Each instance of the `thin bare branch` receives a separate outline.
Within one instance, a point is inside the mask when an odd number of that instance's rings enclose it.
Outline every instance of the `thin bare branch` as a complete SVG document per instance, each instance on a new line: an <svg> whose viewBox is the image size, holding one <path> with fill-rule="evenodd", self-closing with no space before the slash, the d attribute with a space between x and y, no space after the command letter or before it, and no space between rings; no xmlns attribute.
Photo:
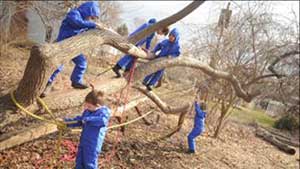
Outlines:
<svg viewBox="0 0 300 169"><path fill-rule="evenodd" d="M253 97L257 96L259 93L255 93L251 94L247 92L242 88L240 83L236 77L234 75L227 72L217 70L212 68L208 65L201 62L195 59L187 57L179 57L177 58L172 59L168 59L162 58L156 59L138 67L137 68L134 79L136 81L140 80L147 75L161 69L171 67L177 66L195 68L195 69L199 69L204 73L212 77L219 78L226 80L230 82L235 91L237 96L243 99L248 102L250 102L251 101Z"/></svg>

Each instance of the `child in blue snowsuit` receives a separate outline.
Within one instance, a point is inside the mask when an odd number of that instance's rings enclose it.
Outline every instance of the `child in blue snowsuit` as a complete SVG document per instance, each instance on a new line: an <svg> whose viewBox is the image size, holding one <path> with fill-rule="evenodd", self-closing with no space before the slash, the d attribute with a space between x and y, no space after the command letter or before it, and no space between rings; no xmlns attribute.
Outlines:
<svg viewBox="0 0 300 169"><path fill-rule="evenodd" d="M122 57L113 68L112 70L115 72L117 77L121 77L121 73L119 71L122 69L126 72L130 70L130 69L133 65L133 62L134 58L130 55L126 55ZM147 51L150 49L151 43L152 40L155 34L156 33L153 33L136 43L136 46L139 47L143 46L145 43L145 50ZM145 23L139 27L133 32L128 36L130 37L142 31L157 22L155 18L151 18L147 23ZM167 35L169 31L169 29L167 28L162 28L164 29L159 29L157 32L157 34L162 35Z"/></svg>
<svg viewBox="0 0 300 169"><path fill-rule="evenodd" d="M174 58L179 56L181 52L180 51L179 37L179 33L177 29L175 27L169 34L169 39L166 39L156 45L152 52L153 53L155 54L156 52L160 51L156 58L166 57L170 57ZM144 78L143 83L147 88L148 90L152 90L152 88L159 80L163 75L164 73L164 69L161 69L156 72L149 75Z"/></svg>
<svg viewBox="0 0 300 169"><path fill-rule="evenodd" d="M75 8L68 12L66 16L62 22L56 42L59 42L63 40L79 34L85 31L99 27L99 24L93 21L100 17L100 10L99 3L95 1L90 1L82 4L77 8ZM87 66L87 61L84 55L80 54L71 60L75 63L75 67L71 75L72 87L80 89L84 89L89 87L83 83L83 76L86 70ZM63 65L60 65L57 70L55 70L49 79L46 88L41 97L45 97L50 90L53 82L56 77L63 69Z"/></svg>
<svg viewBox="0 0 300 169"><path fill-rule="evenodd" d="M188 153L195 153L196 149L195 151L196 146L195 143L195 138L203 133L205 129L205 124L206 112L203 111L206 109L206 105L204 104L201 105L201 107L200 106L197 101L194 103L195 109L194 126L192 130L189 134L187 138L188 138L188 143L189 149ZM201 108L202 107L202 110Z"/></svg>
<svg viewBox="0 0 300 169"><path fill-rule="evenodd" d="M63 120L67 123L67 128L68 127L82 127L82 130L76 160L76 169L98 169L98 156L101 151L102 146L105 136L107 129L108 123L111 115L111 111L108 107L104 106L104 101L103 93L99 92L97 94L94 90L88 94L85 99L85 109L82 116L78 116L74 118L67 118ZM71 123L68 124L68 122L73 122Z"/></svg>
<svg viewBox="0 0 300 169"><path fill-rule="evenodd" d="M121 77L120 70L121 69L126 70L124 71L129 71L133 64L133 62L134 58L130 55L126 55L122 57L113 68L112 70L115 72L117 77ZM130 37L142 31L150 26L155 23L156 23L156 19L154 18L153 18L148 21L148 22L143 24L130 34L129 33L129 37ZM155 34L156 33L152 33L152 34L136 43L136 46L139 47L146 43L146 50L149 50L151 43L152 40Z"/></svg>

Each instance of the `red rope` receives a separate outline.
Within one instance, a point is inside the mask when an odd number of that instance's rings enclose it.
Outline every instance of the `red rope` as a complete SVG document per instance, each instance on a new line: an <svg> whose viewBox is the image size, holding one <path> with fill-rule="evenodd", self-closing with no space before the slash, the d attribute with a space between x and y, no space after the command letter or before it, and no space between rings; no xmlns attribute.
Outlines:
<svg viewBox="0 0 300 169"><path fill-rule="evenodd" d="M61 144L62 144L63 147L66 147L67 151L67 153L62 155L59 160L60 161L70 162L75 161L76 156L77 152L77 144L76 144L70 140L63 140ZM130 93L129 88L133 79L133 77L136 65L136 58L134 58L133 63L133 65L130 70L129 75L128 83L126 85L121 91L118 100L117 105L120 105L123 98L122 97L124 93L125 92L126 92L124 98L124 106L125 104L125 107L128 102L128 97ZM111 153L106 156L104 161L101 162L100 165L104 164L106 162L110 162L112 157L116 154L116 152L117 144L121 141L120 132L119 130L115 138L115 143L111 152ZM47 157L37 161L34 166L38 169L40 164L45 162L49 160L51 156L49 153ZM123 112L121 115L121 122L123 118ZM127 75L126 79L128 77Z"/></svg>
<svg viewBox="0 0 300 169"><path fill-rule="evenodd" d="M75 161L76 156L77 152L77 144L76 144L73 142L69 140L63 140L62 143L63 146L67 148L67 152L69 153L62 155L62 158L61 156L60 161L65 161L70 162Z"/></svg>
<svg viewBox="0 0 300 169"><path fill-rule="evenodd" d="M130 85L133 80L134 73L136 65L136 59L135 57L133 61L133 65L130 69L128 83L126 85L121 91L119 96L117 105L119 105L121 104L121 100L124 93L125 90L126 92L124 99L124 106L128 103L128 97L130 93L129 90ZM106 156L104 161L101 162L100 165L104 164L106 162L110 162L112 157L116 154L116 152L117 144L121 141L120 132L119 130L115 138L115 143L111 152L111 153ZM121 122L123 118L123 112L121 115ZM123 108L125 109L126 107Z"/></svg>

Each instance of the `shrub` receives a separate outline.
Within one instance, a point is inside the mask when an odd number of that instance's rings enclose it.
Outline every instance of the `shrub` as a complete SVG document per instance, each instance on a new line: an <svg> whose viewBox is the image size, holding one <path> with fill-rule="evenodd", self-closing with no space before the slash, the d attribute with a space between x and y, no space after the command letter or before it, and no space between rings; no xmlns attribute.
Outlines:
<svg viewBox="0 0 300 169"><path fill-rule="evenodd" d="M300 124L299 126L299 119L296 117L292 115L286 115L282 117L276 121L274 125L275 125L274 127L278 129L283 129L287 130L292 131L298 128L299 128Z"/></svg>

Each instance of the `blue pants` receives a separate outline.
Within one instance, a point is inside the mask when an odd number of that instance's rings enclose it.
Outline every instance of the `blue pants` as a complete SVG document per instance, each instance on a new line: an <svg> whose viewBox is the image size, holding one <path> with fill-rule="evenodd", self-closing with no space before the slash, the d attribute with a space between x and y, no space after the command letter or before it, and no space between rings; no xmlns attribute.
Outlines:
<svg viewBox="0 0 300 169"><path fill-rule="evenodd" d="M195 146L196 142L195 144L195 138L200 135L203 131L204 130L200 127L194 127L190 133L187 138L188 138L188 142L189 150L190 150L195 152L196 144Z"/></svg>
<svg viewBox="0 0 300 169"><path fill-rule="evenodd" d="M98 169L98 157L99 153L97 152L95 148L93 148L90 146L83 146L79 145L77 154L76 159L76 164L75 169Z"/></svg>
<svg viewBox="0 0 300 169"><path fill-rule="evenodd" d="M52 83L56 77L63 69L64 65L63 64L59 66L53 73L48 80L48 83Z"/></svg>
<svg viewBox="0 0 300 169"><path fill-rule="evenodd" d="M130 55L126 55L122 57L117 63L122 69L126 71L130 70L130 69L133 65L134 58Z"/></svg>
<svg viewBox="0 0 300 169"><path fill-rule="evenodd" d="M87 67L87 61L83 54L81 54L71 60L75 63L75 66L71 75L71 81L74 83L82 83L83 81L83 77ZM59 73L63 70L63 65L60 65L53 73L50 77L48 81L48 83L52 83L58 74Z"/></svg>
<svg viewBox="0 0 300 169"><path fill-rule="evenodd" d="M164 73L164 69L163 69L161 70L160 70L145 77L143 81L143 84L150 86L154 86L160 79L163 75Z"/></svg>

